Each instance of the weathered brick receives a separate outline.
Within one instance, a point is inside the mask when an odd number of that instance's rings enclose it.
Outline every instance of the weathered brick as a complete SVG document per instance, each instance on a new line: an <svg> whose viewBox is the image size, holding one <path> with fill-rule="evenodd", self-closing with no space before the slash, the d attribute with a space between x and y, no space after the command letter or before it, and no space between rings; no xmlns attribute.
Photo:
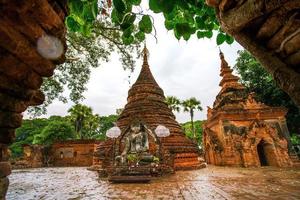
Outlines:
<svg viewBox="0 0 300 200"><path fill-rule="evenodd" d="M5 198L8 188L9 183L9 179L6 177L2 178L0 178L0 199L3 200L1 199L5 200Z"/></svg>
<svg viewBox="0 0 300 200"><path fill-rule="evenodd" d="M0 143L7 144L11 144L15 139L15 129L11 128L0 128Z"/></svg>
<svg viewBox="0 0 300 200"><path fill-rule="evenodd" d="M270 107L258 102L254 98L254 93L247 94L245 87L238 82L239 78L233 75L231 70L224 58L223 54L220 52L221 64L221 73L222 79L220 83L221 90L217 96L212 109L208 108L207 120L204 125L203 142L206 161L210 164L219 165L253 167L257 167L263 165L268 165L282 167L291 166L291 161L288 154L288 147L287 143L288 133L285 120L286 109L279 107Z"/></svg>
<svg viewBox="0 0 300 200"><path fill-rule="evenodd" d="M9 162L0 162L0 178L6 177L7 176L11 174L11 166Z"/></svg>
<svg viewBox="0 0 300 200"><path fill-rule="evenodd" d="M16 128L21 126L22 120L22 114L13 112L1 111L0 109L0 127L7 128ZM4 130L3 128L2 130Z"/></svg>

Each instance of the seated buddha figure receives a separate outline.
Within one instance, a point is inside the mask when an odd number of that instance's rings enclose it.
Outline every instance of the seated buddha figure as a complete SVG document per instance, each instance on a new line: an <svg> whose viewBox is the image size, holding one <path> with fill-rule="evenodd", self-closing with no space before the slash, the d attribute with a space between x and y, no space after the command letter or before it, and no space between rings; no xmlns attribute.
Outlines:
<svg viewBox="0 0 300 200"><path fill-rule="evenodd" d="M140 161L146 162L150 162L153 160L153 156L148 153L149 151L149 146L148 133L153 137L156 142L156 138L154 135L151 130L141 123L135 123L130 126L130 128L129 132L127 135L125 139L125 146L121 154L121 156L117 156L116 159L121 161L122 164L126 163L127 159L127 156L131 154L135 155L139 157Z"/></svg>

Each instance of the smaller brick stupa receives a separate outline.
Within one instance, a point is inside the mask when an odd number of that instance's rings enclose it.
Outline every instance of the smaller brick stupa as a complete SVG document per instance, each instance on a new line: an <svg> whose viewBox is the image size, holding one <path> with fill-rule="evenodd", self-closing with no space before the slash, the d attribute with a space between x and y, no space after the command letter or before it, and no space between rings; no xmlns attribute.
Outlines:
<svg viewBox="0 0 300 200"><path fill-rule="evenodd" d="M203 142L206 160L207 164L234 166L241 166L245 167L269 165L283 167L292 165L288 153L288 146L289 134L286 123L285 116L287 112L286 108L276 107L270 107L256 101L254 93L248 93L243 85L238 82L239 78L231 73L233 71L225 60L222 52L220 52L221 66L221 71L220 75L222 79L220 83L221 90L217 96L212 109L208 107L207 116L207 120L204 126Z"/></svg>
<svg viewBox="0 0 300 200"><path fill-rule="evenodd" d="M135 151L135 149L145 149L149 155L154 155L160 158L163 163L173 170L188 169L197 169L205 166L203 159L200 158L200 153L197 144L185 136L182 129L171 110L166 103L164 93L155 80L150 70L148 63L148 51L146 46L143 51L143 63L141 71L135 83L133 84L128 93L128 101L119 117L117 121L117 125L121 130L121 134L116 140L114 146L112 140L108 140L103 144L99 145L98 150L102 164L102 168L110 168L112 161L112 156L120 155L116 158L122 160L129 151ZM155 133L155 129L160 125L164 126L169 130L170 134L168 137L160 138L159 139ZM141 126L141 130L146 137L141 137L141 141L139 144L137 134L133 136L130 132L140 128ZM138 128L134 128L137 124ZM147 144L141 148L146 142ZM112 151L116 152L112 155Z"/></svg>

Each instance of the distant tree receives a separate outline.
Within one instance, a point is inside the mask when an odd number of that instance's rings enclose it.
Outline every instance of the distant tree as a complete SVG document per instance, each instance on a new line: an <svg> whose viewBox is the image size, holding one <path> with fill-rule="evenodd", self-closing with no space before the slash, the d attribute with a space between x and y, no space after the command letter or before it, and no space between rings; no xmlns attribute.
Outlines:
<svg viewBox="0 0 300 200"><path fill-rule="evenodd" d="M196 136L196 140L198 144L198 145L202 146L202 138L203 130L202 126L205 121L198 120L194 122ZM191 122L184 122L186 123L182 123L181 125L184 131L185 135L191 139L194 139L194 135L192 126Z"/></svg>
<svg viewBox="0 0 300 200"><path fill-rule="evenodd" d="M189 112L190 113L192 129L194 139L196 139L196 137L194 125L193 119L194 117L194 111L197 110L201 111L203 110L201 106L201 102L194 97L191 98L186 100L182 102L182 106L183 106L185 112Z"/></svg>
<svg viewBox="0 0 300 200"><path fill-rule="evenodd" d="M22 126L20 128L16 129L16 138L14 143L9 147L12 153L12 157L15 158L22 156L23 152L23 145L26 144L32 144L33 140L34 140L34 136L40 134L45 127L49 124L49 119L39 118L38 119L28 120L29 119L23 120Z"/></svg>
<svg viewBox="0 0 300 200"><path fill-rule="evenodd" d="M100 123L99 134L97 139L100 139L105 140L106 138L106 131L112 127L113 127L115 122L117 121L118 117L118 115L111 115L107 116L101 116L100 119Z"/></svg>
<svg viewBox="0 0 300 200"><path fill-rule="evenodd" d="M181 105L180 101L177 97L173 96L167 96L165 100L165 101L170 109L173 111L180 112L180 105Z"/></svg>
<svg viewBox="0 0 300 200"><path fill-rule="evenodd" d="M50 116L49 119L45 118L27 119L23 120L22 126L16 130L16 138L14 143L10 145L10 149L12 153L12 158L17 158L23 155L23 144L44 144L48 145L54 140L76 139L76 135L75 128L74 124L71 119L71 116L61 117L63 116ZM98 114L88 117L85 121L85 125L82 131L85 138L101 139L100 126L100 118ZM50 129L57 132L48 135ZM72 133L70 136L69 132L71 126ZM45 129L47 129L45 133Z"/></svg>
<svg viewBox="0 0 300 200"><path fill-rule="evenodd" d="M300 134L300 111L287 94L277 86L275 82L272 77L253 56L245 50L237 51L239 56L236 61L235 69L241 77L241 81L246 87L249 92L255 92L258 100L270 106L282 106L287 108L288 112L286 117L289 130L292 134Z"/></svg>
<svg viewBox="0 0 300 200"><path fill-rule="evenodd" d="M60 121L55 121L51 122L44 128L40 134L35 135L32 143L35 144L51 145L55 140L61 141L69 139L74 139L76 136L73 128L68 122Z"/></svg>
<svg viewBox="0 0 300 200"><path fill-rule="evenodd" d="M300 145L300 135L294 135L291 137L291 141L293 145Z"/></svg>
<svg viewBox="0 0 300 200"><path fill-rule="evenodd" d="M83 139L84 137L83 130L85 125L86 127L88 123L91 119L93 116L92 108L89 107L81 104L77 104L68 110L69 115L70 113L70 118L69 118L74 125L75 131L77 135L80 139Z"/></svg>
<svg viewBox="0 0 300 200"><path fill-rule="evenodd" d="M95 134L96 135L99 134L100 122L100 116L98 114L94 114L96 115L93 115L88 118L87 117L87 121L86 123L88 127L88 133L85 135L89 138L93 138Z"/></svg>

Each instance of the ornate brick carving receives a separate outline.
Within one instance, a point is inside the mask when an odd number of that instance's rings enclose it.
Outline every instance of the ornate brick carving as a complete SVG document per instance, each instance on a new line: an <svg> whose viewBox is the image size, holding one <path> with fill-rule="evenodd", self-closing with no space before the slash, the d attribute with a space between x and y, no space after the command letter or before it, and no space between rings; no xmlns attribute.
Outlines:
<svg viewBox="0 0 300 200"><path fill-rule="evenodd" d="M203 141L206 161L210 164L248 167L253 166L270 165L283 167L290 166L291 162L288 153L288 146L289 134L286 128L285 115L287 111L285 108L267 106L255 100L255 93L248 94L245 90L244 86L238 82L239 78L233 75L231 70L224 58L223 53L220 53L221 63L221 73L222 79L220 83L221 90L217 96L212 109L208 107L207 121L204 125L204 130Z"/></svg>

